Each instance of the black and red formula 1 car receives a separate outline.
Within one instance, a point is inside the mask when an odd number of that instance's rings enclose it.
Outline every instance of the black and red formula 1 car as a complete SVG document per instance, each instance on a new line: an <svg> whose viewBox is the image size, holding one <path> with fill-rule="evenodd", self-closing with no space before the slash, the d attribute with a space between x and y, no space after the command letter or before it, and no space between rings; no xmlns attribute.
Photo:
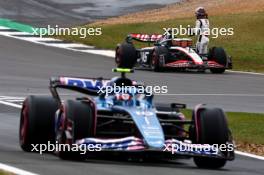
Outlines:
<svg viewBox="0 0 264 175"><path fill-rule="evenodd" d="M170 68L172 68L175 70L181 71L193 69L203 72L208 69L213 73L224 73L226 69L232 69L232 61L230 55L229 57L222 47L213 47L209 49L209 53L206 55L199 55L196 50L192 44L192 40L188 38L170 38L168 39L163 35L134 34L129 34L125 40L125 42L117 46L116 51L115 61L118 67L136 67L146 69L150 69L157 72ZM142 42L154 43L153 46L136 49L132 42L134 40Z"/></svg>

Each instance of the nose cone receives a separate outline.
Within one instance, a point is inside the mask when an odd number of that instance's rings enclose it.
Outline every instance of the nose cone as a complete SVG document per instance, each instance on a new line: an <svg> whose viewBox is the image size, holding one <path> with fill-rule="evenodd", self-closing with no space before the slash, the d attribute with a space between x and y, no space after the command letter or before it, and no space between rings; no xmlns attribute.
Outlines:
<svg viewBox="0 0 264 175"><path fill-rule="evenodd" d="M145 140L147 145L148 145L150 149L162 149L164 146L164 138L153 138L147 137Z"/></svg>
<svg viewBox="0 0 264 175"><path fill-rule="evenodd" d="M165 140L164 138L164 134L162 128L154 110L151 110L147 111L138 111L134 112L133 118L138 128L141 133L146 144L149 148L154 149L160 149L164 147Z"/></svg>

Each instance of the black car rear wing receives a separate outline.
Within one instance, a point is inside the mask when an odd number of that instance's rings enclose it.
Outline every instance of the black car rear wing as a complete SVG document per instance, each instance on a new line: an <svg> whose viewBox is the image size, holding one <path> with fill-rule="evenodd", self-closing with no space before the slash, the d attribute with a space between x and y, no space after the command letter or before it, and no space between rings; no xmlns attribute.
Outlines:
<svg viewBox="0 0 264 175"><path fill-rule="evenodd" d="M127 39L133 39L140 42L153 42L153 43L158 41L164 36L160 34L138 34L132 33L128 35Z"/></svg>

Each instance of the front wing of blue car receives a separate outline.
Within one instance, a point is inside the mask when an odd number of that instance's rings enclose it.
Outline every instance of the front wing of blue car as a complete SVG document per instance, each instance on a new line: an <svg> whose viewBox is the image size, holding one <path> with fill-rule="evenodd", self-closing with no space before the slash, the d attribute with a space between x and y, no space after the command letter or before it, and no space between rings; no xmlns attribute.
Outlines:
<svg viewBox="0 0 264 175"><path fill-rule="evenodd" d="M158 148L152 148L146 145L143 139L142 139L132 136L128 137L115 139L88 138L81 139L76 141L76 143L80 146L96 146L100 145L101 149L101 151L105 151L128 152L146 152L150 151L155 152L160 152L169 153L176 156L179 155L184 156L188 156L192 157L193 156L210 157L227 159L231 159L231 158L225 155L217 148L212 145L205 144L203 145L193 144L187 141L182 141L175 139L169 139L165 140L163 146L157 149Z"/></svg>

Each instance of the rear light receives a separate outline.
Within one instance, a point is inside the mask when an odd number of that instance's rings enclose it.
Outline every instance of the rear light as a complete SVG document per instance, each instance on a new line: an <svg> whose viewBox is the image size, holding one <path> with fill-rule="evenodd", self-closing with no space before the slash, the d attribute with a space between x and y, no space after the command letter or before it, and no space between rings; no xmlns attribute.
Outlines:
<svg viewBox="0 0 264 175"><path fill-rule="evenodd" d="M173 47L174 46L183 47L183 48L187 47L191 47L192 45L193 44L191 39L186 38L182 38L180 39L173 39L172 42Z"/></svg>
<svg viewBox="0 0 264 175"><path fill-rule="evenodd" d="M71 131L72 129L73 123L71 121L67 121L67 123L66 130Z"/></svg>
<svg viewBox="0 0 264 175"><path fill-rule="evenodd" d="M131 99L132 98L131 95L127 94L116 94L116 99L119 100L127 101Z"/></svg>

